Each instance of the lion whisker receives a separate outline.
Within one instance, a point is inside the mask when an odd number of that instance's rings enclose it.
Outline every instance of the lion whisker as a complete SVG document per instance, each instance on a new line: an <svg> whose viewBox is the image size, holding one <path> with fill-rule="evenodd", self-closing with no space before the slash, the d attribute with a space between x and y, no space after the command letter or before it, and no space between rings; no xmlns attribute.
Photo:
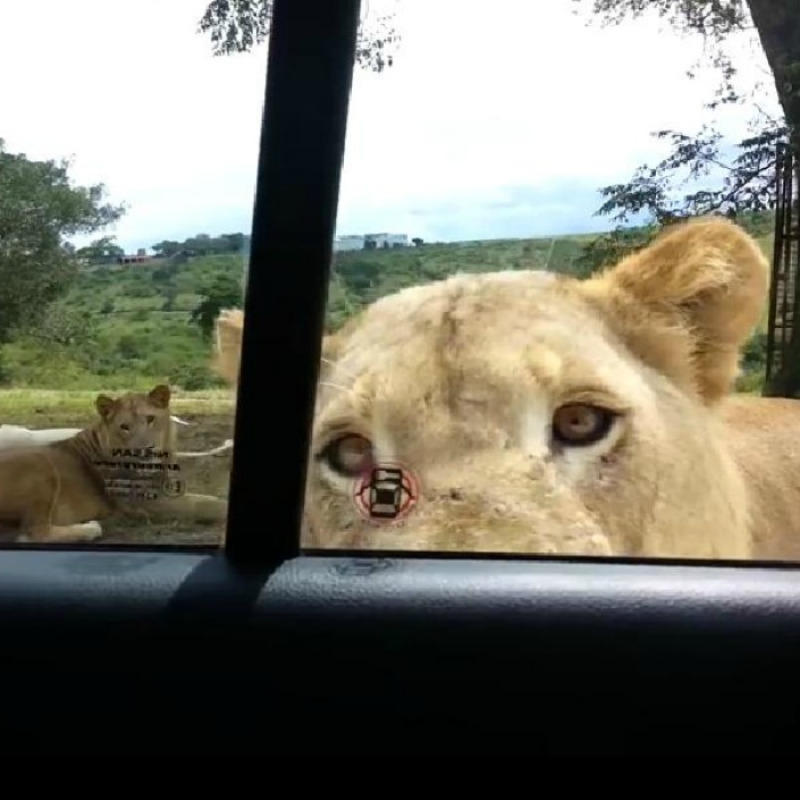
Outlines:
<svg viewBox="0 0 800 800"><path fill-rule="evenodd" d="M353 389L339 384L325 381L320 381L319 385L334 389L348 393L353 393Z"/></svg>
<svg viewBox="0 0 800 800"><path fill-rule="evenodd" d="M340 371L344 376L349 378L353 380L356 380L358 376L355 374L344 369L342 369L340 365L330 359L323 357L322 356L321 361L331 367Z"/></svg>

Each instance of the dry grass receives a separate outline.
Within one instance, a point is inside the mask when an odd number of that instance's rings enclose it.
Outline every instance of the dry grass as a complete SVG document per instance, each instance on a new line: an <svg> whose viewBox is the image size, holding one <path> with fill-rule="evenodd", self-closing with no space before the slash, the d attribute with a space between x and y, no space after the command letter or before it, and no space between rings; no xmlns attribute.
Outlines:
<svg viewBox="0 0 800 800"><path fill-rule="evenodd" d="M95 415L94 403L99 391L70 391L23 389L0 390L0 424L13 424L42 427L37 418L45 417L51 420L80 418L90 420ZM224 390L174 393L171 405L176 415L234 415L234 393ZM109 391L110 396L116 396L119 392Z"/></svg>

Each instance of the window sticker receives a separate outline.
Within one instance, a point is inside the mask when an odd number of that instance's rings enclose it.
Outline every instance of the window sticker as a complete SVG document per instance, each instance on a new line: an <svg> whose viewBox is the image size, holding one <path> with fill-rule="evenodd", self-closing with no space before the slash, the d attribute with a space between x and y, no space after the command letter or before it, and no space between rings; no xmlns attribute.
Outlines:
<svg viewBox="0 0 800 800"><path fill-rule="evenodd" d="M407 517L417 504L420 495L418 479L412 471L403 465L395 462L389 462L375 465L356 481L353 488L353 500L359 512L365 519L378 524L397 522Z"/></svg>

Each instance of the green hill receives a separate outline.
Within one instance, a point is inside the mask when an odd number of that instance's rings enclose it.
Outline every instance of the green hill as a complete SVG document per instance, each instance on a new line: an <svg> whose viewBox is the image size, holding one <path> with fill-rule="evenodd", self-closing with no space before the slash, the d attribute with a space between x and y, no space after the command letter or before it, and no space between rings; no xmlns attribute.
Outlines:
<svg viewBox="0 0 800 800"><path fill-rule="evenodd" d="M210 388L221 384L208 371L210 348L190 314L200 303L204 289L222 275L240 283L243 272L243 258L236 254L198 256L181 264L168 261L126 265L100 265L84 268L67 296L53 307L54 337L28 336L5 346L0 357L0 378L5 385L60 389L122 389L152 385L153 381L166 380L187 390Z"/></svg>
<svg viewBox="0 0 800 800"><path fill-rule="evenodd" d="M4 386L55 389L115 390L145 387L163 379L188 391L222 386L209 370L210 344L191 315L216 282L240 287L245 259L240 253L194 256L181 262L163 258L147 264L103 264L84 267L69 294L53 307L46 330L6 344L0 353L0 381ZM456 271L489 271L505 269L547 269L568 274L577 271L583 248L595 238L592 234L524 239L480 241L442 244L427 243L417 247L337 253L329 293L327 328L335 328L366 303L404 287L440 279ZM750 369L758 371L763 342L754 342ZM770 237L763 235L762 243L769 255Z"/></svg>
<svg viewBox="0 0 800 800"><path fill-rule="evenodd" d="M572 272L584 246L593 239L591 234L530 239L496 240L435 244L425 244L420 247L358 251L339 253L335 261L328 302L328 327L337 327L360 306L405 287L441 279L457 271L480 272L513 269L547 269L559 272Z"/></svg>

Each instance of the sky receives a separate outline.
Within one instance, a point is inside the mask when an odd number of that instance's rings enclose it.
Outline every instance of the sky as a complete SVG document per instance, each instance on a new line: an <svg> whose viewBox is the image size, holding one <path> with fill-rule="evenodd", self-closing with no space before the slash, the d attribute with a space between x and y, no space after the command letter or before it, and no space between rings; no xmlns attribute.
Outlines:
<svg viewBox="0 0 800 800"><path fill-rule="evenodd" d="M527 237L605 230L612 224L593 215L602 201L598 187L627 180L639 164L656 161L666 150L650 134L665 127L695 132L708 117L702 106L714 90L716 75L705 71L692 81L684 74L701 52L699 40L681 40L652 17L611 28L587 25L570 0L480 0L369 0L362 11L366 16L393 7L402 38L393 67L378 75L357 68L353 85L337 227L338 235L386 231L434 241ZM180 240L197 233L250 232L268 44L246 54L215 57L208 37L196 28L207 0L40 0L6 4L0 31L0 135L7 149L35 159L70 158L76 184L105 183L111 200L128 204L126 216L108 231L128 253L168 238ZM752 41L741 41L743 80L763 74L763 55ZM734 140L746 132L747 109L735 109L723 116L722 129ZM774 98L765 95L763 103L774 109Z"/></svg>

